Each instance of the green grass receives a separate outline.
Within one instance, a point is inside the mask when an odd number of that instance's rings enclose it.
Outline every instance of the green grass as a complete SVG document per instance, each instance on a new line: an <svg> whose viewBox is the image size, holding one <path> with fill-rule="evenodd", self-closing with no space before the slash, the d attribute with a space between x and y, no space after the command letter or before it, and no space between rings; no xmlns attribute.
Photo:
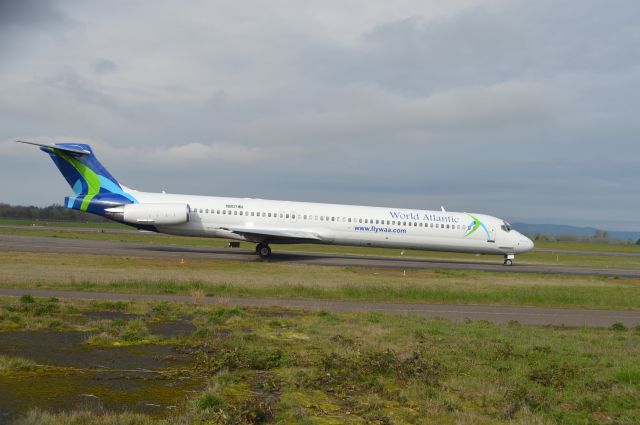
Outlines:
<svg viewBox="0 0 640 425"><path fill-rule="evenodd" d="M30 360L18 357L13 357L2 355L0 355L0 374L5 374L13 372L33 371L38 369L38 365L34 362Z"/></svg>
<svg viewBox="0 0 640 425"><path fill-rule="evenodd" d="M176 259L158 259L77 254L17 253L1 252L0 257L0 285L7 287L136 293L173 294L191 295L195 290L209 296L245 296L279 298L294 298L422 303L450 303L629 309L640 309L640 279L518 273L495 273L478 271L410 270L403 274L401 270L352 267L329 267L290 263L247 262L210 260L189 260L183 265ZM56 307L25 303L23 307L42 312Z"/></svg>
<svg viewBox="0 0 640 425"><path fill-rule="evenodd" d="M535 247L542 249L556 249L567 250L590 251L616 252L631 253L636 253L640 254L640 245L624 243L583 242L555 241L535 241Z"/></svg>
<svg viewBox="0 0 640 425"><path fill-rule="evenodd" d="M84 342L88 345L99 346L113 346L134 345L155 343L159 342L158 338L151 335L144 321L139 319L126 321L107 321L100 323L99 327L93 335Z"/></svg>
<svg viewBox="0 0 640 425"><path fill-rule="evenodd" d="M243 424L256 423L339 424L449 424L594 424L603 423L636 424L640 408L640 369L635 361L640 355L640 332L633 330L562 328L491 324L483 321L458 323L438 319L363 313L313 313L295 310L199 306L165 303L161 310L172 316L189 316L198 330L177 343L189 352L190 366L166 374L161 384L170 387L173 380L201 377L205 383L180 409L166 412L164 419L124 413L74 411L76 404L56 406L57 414L35 409L21 417L21 424L150 424L189 423ZM79 327L77 315L96 308L90 302L71 302L52 316L67 328ZM129 303L127 310L143 313L144 320L152 320L156 303ZM34 392L38 392L39 374L31 372L30 381ZM20 302L0 300L0 311ZM66 370L69 380L88 371Z"/></svg>

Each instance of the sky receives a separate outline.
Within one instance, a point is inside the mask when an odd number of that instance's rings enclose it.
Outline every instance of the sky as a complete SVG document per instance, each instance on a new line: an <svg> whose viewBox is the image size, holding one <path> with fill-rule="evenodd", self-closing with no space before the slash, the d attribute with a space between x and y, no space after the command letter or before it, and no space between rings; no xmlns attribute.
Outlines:
<svg viewBox="0 0 640 425"><path fill-rule="evenodd" d="M43 142L79 142L91 144L98 158L121 183L139 190L353 204L486 213L514 221L595 226L609 230L640 230L638 193L640 146L640 3L635 0L398 0L393 2L376 0L304 2L294 0L246 1L0 1L0 202L26 205L60 203L71 190L47 156L30 146L13 143L17 138Z"/></svg>

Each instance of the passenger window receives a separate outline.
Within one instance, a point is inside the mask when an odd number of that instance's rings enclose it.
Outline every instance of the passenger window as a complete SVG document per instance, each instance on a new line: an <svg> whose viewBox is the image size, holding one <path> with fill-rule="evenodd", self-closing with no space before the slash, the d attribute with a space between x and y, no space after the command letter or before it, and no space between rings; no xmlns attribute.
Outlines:
<svg viewBox="0 0 640 425"><path fill-rule="evenodd" d="M351 218L348 218L348 222L351 223Z"/></svg>
<svg viewBox="0 0 640 425"><path fill-rule="evenodd" d="M287 219L290 218L288 213L287 215L286 213L286 217Z"/></svg>
<svg viewBox="0 0 640 425"><path fill-rule="evenodd" d="M243 215L243 211L239 211L239 215Z"/></svg>
<svg viewBox="0 0 640 425"><path fill-rule="evenodd" d="M332 217L331 220L333 222L335 222L335 217Z"/></svg>
<svg viewBox="0 0 640 425"><path fill-rule="evenodd" d="M271 213L268 213L268 217L270 218L271 217Z"/></svg>

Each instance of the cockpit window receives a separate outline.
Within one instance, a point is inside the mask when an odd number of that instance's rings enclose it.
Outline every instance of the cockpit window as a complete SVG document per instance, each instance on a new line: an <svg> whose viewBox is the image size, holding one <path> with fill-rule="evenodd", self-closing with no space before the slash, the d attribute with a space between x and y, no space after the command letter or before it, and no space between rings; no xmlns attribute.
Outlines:
<svg viewBox="0 0 640 425"><path fill-rule="evenodd" d="M502 226L501 224L501 229L507 232L510 232L511 230L511 226L508 222L504 221L503 222Z"/></svg>

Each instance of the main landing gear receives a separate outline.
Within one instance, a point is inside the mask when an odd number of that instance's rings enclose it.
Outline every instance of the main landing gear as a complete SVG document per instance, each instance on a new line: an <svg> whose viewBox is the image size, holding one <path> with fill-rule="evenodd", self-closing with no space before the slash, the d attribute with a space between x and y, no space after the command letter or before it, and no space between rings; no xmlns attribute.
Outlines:
<svg viewBox="0 0 640 425"><path fill-rule="evenodd" d="M515 255L511 254L506 254L508 255L504 255L504 263L502 263L506 266L512 266Z"/></svg>
<svg viewBox="0 0 640 425"><path fill-rule="evenodd" d="M259 243L256 247L256 253L259 257L263 258L267 258L270 257L271 253L271 249L268 244L263 243Z"/></svg>

